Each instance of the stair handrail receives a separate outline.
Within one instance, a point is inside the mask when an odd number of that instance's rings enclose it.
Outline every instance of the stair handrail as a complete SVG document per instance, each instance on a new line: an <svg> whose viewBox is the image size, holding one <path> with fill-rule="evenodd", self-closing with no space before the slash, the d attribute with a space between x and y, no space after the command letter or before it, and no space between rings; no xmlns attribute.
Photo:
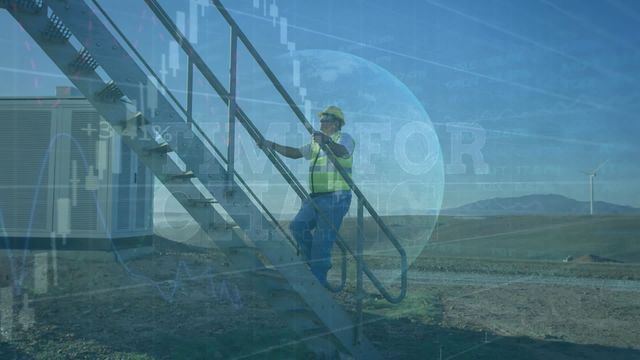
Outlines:
<svg viewBox="0 0 640 360"><path fill-rule="evenodd" d="M209 145L224 164L228 164L228 160L213 142L209 136L197 122L193 121L191 113L180 103L173 93L146 61L104 9L96 0L92 0L94 4L101 14L133 53L151 76L156 80L156 82L169 97L177 108L186 118L188 123L198 131L204 141ZM272 222L291 244L297 248L298 246L295 240L291 238L290 234L283 229L280 223L237 171L233 168L233 173L250 195ZM328 288L333 292L340 292L346 287L347 269L346 249L341 243L337 243L341 252L341 273L339 286L328 284ZM284 169L288 171L293 183L295 184L290 184L302 199L309 197L305 189L293 175L288 168ZM258 129L248 120L252 132L259 133ZM241 116L248 117L243 112ZM323 220L327 221L322 213ZM280 160L277 156L275 159Z"/></svg>
<svg viewBox="0 0 640 360"><path fill-rule="evenodd" d="M342 165L338 162L336 157L331 150L324 144L321 146L334 166L345 180L358 199L367 210L376 223L392 243L401 257L401 291L399 296L395 298L390 296L384 287L373 274L366 266L363 269L369 278L388 301L394 303L400 302L404 297L406 293L406 280L407 266L406 253L403 247L391 232L361 191L353 181ZM211 0L214 5L225 19L232 29L245 46L250 54L258 64L280 94L300 121L310 134L314 131L312 126L298 106L283 86L236 22L226 9L220 0ZM349 252L355 257L353 251L349 248Z"/></svg>
<svg viewBox="0 0 640 360"><path fill-rule="evenodd" d="M369 213L376 223L391 242L401 257L401 286L399 294L395 296L391 295L382 283L368 267L364 261L359 257L339 235L336 241L340 248L345 250L361 264L362 269L374 286L389 303L399 303L406 296L407 282L407 259L405 250L386 225L343 167L338 162L335 156L326 145L321 145L330 160L334 165L356 196L358 200ZM170 34L186 53L190 61L200 72L227 105L235 100L218 79L198 53L159 4L157 0L144 0ZM261 56L219 0L211 0L231 28L231 34L241 40L251 55L309 133L313 133L314 129L307 119ZM285 179L294 189L303 200L308 198L308 194L278 155L272 150L264 148L263 151ZM242 109L236 103L235 116L245 127L254 140L264 140L262 133L256 128ZM362 227L358 226L358 231L363 231ZM310 202L319 210L315 204Z"/></svg>

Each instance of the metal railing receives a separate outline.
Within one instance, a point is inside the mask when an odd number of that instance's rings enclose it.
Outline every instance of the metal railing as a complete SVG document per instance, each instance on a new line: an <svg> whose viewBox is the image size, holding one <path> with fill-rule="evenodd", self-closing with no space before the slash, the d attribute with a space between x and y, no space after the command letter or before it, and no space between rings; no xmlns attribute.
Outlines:
<svg viewBox="0 0 640 360"><path fill-rule="evenodd" d="M173 93L161 80L161 79L126 37L125 35L106 12L100 5L97 0L93 0L94 4L103 16L135 55L151 76L153 76L157 83L171 99L176 107L186 118L188 123L199 132L204 141L211 147L217 156L223 163L227 164L228 162L224 155L213 142L197 122L194 122L192 116L192 107L191 92L188 93L187 109L185 109L180 103ZM232 170L233 173L250 195L275 224L291 243L295 246L295 241L289 237L286 231L281 227L279 223L264 204L237 171ZM189 71L188 84L192 84L192 71Z"/></svg>
<svg viewBox="0 0 640 360"><path fill-rule="evenodd" d="M221 83L195 49L164 10L157 0L143 0L165 28L187 55L189 67L187 77L187 105L185 110L152 70L95 0L92 0L98 8L145 66L152 74L186 117L187 121L192 124L227 166L227 181L232 182L236 177L269 218L293 245L298 247L267 208L235 170L235 120L239 121L255 141L261 141L265 138L242 109L236 102L236 68L238 39L243 44L310 135L314 130L311 124L240 28L219 0L212 0L213 4L230 26L230 71L229 90ZM331 162L345 180L357 198L357 222L356 249L355 253L338 233L336 242L342 253L341 282L338 287L331 286L330 290L337 292L344 288L346 282L347 252L357 261L357 310L361 318L363 287L362 274L365 274L382 296L391 303L399 303L406 296L407 286L407 258L404 249L331 151L326 145L321 145ZM226 158L192 118L193 67L197 68L223 101L228 106L229 140ZM401 281L399 295L392 296L382 283L368 267L362 255L364 236L364 208L368 211L371 217L391 242L399 254L401 262ZM309 194L278 155L272 150L263 147L264 153L300 198L304 201L309 199ZM324 221L327 216L311 201Z"/></svg>
<svg viewBox="0 0 640 360"><path fill-rule="evenodd" d="M363 209L367 210L376 223L391 242L401 257L401 287L399 296L392 296L366 265L362 257L362 253L358 254L354 253L346 243L342 244L353 257L359 262L359 266L386 300L392 303L399 303L406 296L407 270L407 264L406 253L401 245L354 182L329 148L325 144L321 146L334 166L346 181L358 200L357 237L357 242L363 242ZM214 5L230 26L233 37L237 36L274 86L309 133L313 133L314 129L303 113L258 52L223 5L220 0L211 0ZM144 0L148 2L155 2L155 0ZM338 239L338 244L344 241Z"/></svg>
<svg viewBox="0 0 640 360"><path fill-rule="evenodd" d="M187 77L187 103L185 108L146 61L143 56L129 40L97 0L92 0L96 8L122 40L126 43L128 47L148 73L171 99L176 109L184 115L188 124L199 133L200 137L211 147L217 156L227 167L227 175L233 175L228 177L226 181L238 180L243 187L276 227L295 248L299 246L282 227L280 223L273 215L268 208L253 191L247 183L233 167L233 148L229 146L227 150L231 157L231 163L218 148L198 123L193 121L192 112L193 59L188 55L189 66ZM339 242L338 246L341 251L341 268L340 283L337 287L328 283L328 289L333 292L341 292L346 285L347 269L346 249ZM251 134L259 134L259 130L248 120L248 116L241 110L235 110L237 116L241 116L244 121L240 121ZM289 183L302 199L308 198L306 191L290 172L282 176L288 176L294 183ZM167 26L172 26L173 22L168 22ZM283 170L288 170L282 162ZM230 127L235 125L234 123L230 121ZM328 220L321 214L324 221ZM276 155L274 160L280 160ZM227 99L222 99L228 104ZM172 28L166 28L171 32Z"/></svg>

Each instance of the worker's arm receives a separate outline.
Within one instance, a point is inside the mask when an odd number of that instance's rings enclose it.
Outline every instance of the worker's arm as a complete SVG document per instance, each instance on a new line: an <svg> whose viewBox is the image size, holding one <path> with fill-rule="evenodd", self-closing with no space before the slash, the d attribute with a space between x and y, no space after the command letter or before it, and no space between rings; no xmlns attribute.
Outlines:
<svg viewBox="0 0 640 360"><path fill-rule="evenodd" d="M349 150L343 145L335 142L328 136L321 132L316 132L313 134L314 140L318 143L325 143L331 150L336 156L344 158L349 156Z"/></svg>
<svg viewBox="0 0 640 360"><path fill-rule="evenodd" d="M346 147L338 143L332 141L327 143L327 145L336 156L341 157L348 157L349 153Z"/></svg>
<svg viewBox="0 0 640 360"><path fill-rule="evenodd" d="M291 147L278 144L274 142L268 140L264 140L257 144L262 148L269 148L277 152L283 156L294 159L298 159L304 156L303 155L298 148Z"/></svg>

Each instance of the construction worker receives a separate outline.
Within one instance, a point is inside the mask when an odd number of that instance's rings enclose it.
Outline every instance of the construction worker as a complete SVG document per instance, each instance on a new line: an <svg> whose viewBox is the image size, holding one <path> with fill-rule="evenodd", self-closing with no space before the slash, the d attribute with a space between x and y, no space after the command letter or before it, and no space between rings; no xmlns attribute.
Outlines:
<svg viewBox="0 0 640 360"><path fill-rule="evenodd" d="M349 185L339 173L319 145L324 143L331 150L347 173L351 174L352 168L352 159L355 143L351 136L341 130L345 123L344 113L336 106L329 106L319 114L321 126L320 131L314 132L310 143L298 148L281 145L267 140L260 141L258 145L263 148L269 148L288 158L298 159L303 157L310 161L309 174L310 199L303 202L299 211L290 225L290 229L302 252L308 261L312 272L323 285L327 285L327 273L331 266L331 251L343 218L349 210L352 196ZM321 210L322 216L313 205L311 201Z"/></svg>

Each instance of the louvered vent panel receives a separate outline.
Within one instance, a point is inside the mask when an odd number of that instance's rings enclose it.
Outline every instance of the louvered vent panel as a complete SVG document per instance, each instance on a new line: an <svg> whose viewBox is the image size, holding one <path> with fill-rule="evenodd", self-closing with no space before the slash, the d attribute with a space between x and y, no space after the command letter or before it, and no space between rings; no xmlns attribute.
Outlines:
<svg viewBox="0 0 640 360"><path fill-rule="evenodd" d="M47 201L49 194L52 190L50 186L49 161L45 161L45 155L50 141L51 131L51 111L11 109L13 110L0 110L0 166L0 204L5 228L26 231L30 226L33 231L38 230L51 231L47 217Z"/></svg>

